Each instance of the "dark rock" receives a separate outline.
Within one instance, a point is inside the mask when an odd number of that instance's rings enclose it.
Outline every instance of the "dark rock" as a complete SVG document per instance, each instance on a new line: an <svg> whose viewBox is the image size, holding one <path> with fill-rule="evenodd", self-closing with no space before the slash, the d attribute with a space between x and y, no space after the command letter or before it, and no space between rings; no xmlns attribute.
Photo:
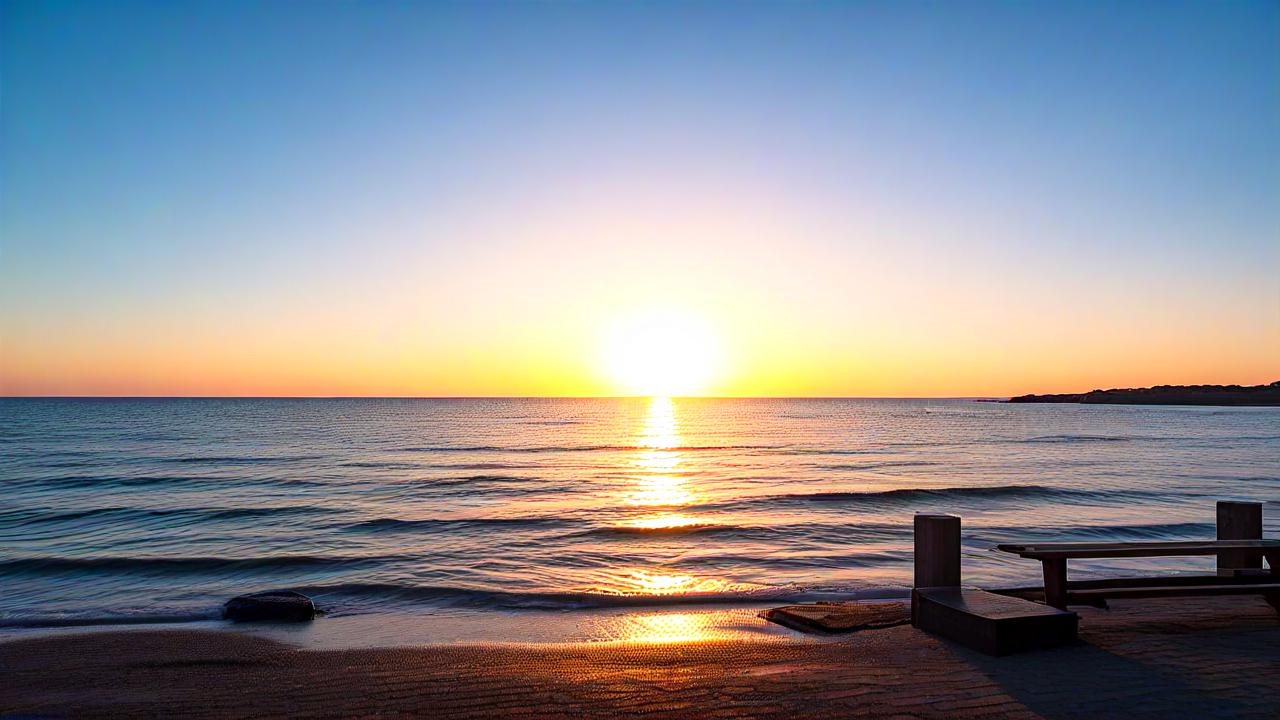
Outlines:
<svg viewBox="0 0 1280 720"><path fill-rule="evenodd" d="M235 597L224 604L223 618L238 622L274 621L281 622L302 622L314 619L316 611L312 600L303 594L291 591L271 591Z"/></svg>

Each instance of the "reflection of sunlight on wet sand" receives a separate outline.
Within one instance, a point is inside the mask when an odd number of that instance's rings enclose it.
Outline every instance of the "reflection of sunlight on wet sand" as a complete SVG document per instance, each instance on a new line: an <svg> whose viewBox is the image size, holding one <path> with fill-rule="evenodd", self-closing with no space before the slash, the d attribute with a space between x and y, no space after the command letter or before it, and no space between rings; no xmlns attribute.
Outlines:
<svg viewBox="0 0 1280 720"><path fill-rule="evenodd" d="M658 643L699 642L732 639L773 640L793 643L798 640L794 634L759 618L756 609L735 609L731 610L704 610L673 612L644 612L602 617L592 622L593 627L590 633L595 641L629 643Z"/></svg>
<svg viewBox="0 0 1280 720"><path fill-rule="evenodd" d="M635 642L655 643L678 642L688 642L713 639L724 636L710 622L708 616L692 613L656 613L631 616L617 626L621 640Z"/></svg>

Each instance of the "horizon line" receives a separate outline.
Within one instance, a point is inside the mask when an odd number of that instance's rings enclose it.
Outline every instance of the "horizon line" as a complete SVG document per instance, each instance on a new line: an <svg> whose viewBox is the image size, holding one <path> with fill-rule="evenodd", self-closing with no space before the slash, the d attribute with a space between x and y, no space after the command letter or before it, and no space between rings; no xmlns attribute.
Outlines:
<svg viewBox="0 0 1280 720"><path fill-rule="evenodd" d="M0 395L1 400L42 399L98 399L102 400L225 399L357 400L362 399L377 400L612 400L647 399L655 398L686 399L735 400L994 400L1007 399L1015 396L1009 395L884 396L850 396L804 395L782 396L690 395L523 395L458 395L454 396L402 395L69 395Z"/></svg>

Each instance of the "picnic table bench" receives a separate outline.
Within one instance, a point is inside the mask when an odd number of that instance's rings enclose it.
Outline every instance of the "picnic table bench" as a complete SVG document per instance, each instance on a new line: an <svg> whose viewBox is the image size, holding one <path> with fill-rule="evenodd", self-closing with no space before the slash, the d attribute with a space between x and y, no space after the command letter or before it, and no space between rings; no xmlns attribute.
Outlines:
<svg viewBox="0 0 1280 720"><path fill-rule="evenodd" d="M1068 604L1104 606L1107 598L1146 598L1174 596L1260 594L1280 612L1280 540L1252 539L1241 540L1110 543L1041 543L996 545L997 550L1040 561L1043 566L1045 602L1050 606L1064 610ZM1067 560L1072 559L1196 556L1204 555L1229 556L1251 560L1254 567L1261 568L1261 559L1265 557L1270 572L1235 573L1227 575L1130 578L1067 583Z"/></svg>

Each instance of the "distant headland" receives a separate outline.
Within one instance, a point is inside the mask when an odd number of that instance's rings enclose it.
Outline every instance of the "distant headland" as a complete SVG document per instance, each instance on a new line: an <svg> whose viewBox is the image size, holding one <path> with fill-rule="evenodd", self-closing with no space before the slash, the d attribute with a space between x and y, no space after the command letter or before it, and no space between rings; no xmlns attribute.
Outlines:
<svg viewBox="0 0 1280 720"><path fill-rule="evenodd" d="M1098 404L1198 405L1221 406L1280 406L1280 380L1267 385L1250 386L1230 385L1193 385L1181 386L1163 385L1146 388L1095 390L1086 393L1066 394L1025 395L1009 398L1008 403L1073 403Z"/></svg>

